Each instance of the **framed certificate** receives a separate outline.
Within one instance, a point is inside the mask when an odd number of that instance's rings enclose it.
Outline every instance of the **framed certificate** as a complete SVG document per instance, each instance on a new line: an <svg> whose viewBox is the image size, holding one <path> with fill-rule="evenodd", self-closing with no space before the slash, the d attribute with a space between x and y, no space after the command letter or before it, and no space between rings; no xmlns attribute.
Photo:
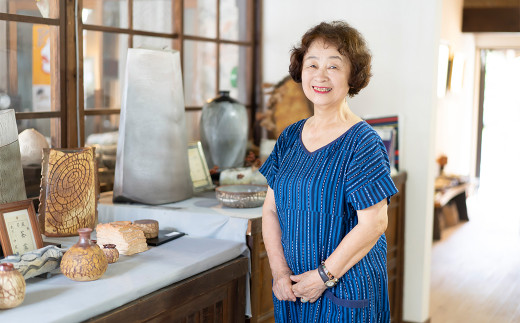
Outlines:
<svg viewBox="0 0 520 323"><path fill-rule="evenodd" d="M39 229L35 211L32 200L21 201L3 204L0 205L0 242L4 256L16 254L22 254L26 252L38 249L43 247L43 241Z"/></svg>
<svg viewBox="0 0 520 323"><path fill-rule="evenodd" d="M213 189L214 187L209 171L202 147L200 142L196 142L188 144L188 156L189 160L190 174L193 184L193 188L195 192L205 191L206 190Z"/></svg>

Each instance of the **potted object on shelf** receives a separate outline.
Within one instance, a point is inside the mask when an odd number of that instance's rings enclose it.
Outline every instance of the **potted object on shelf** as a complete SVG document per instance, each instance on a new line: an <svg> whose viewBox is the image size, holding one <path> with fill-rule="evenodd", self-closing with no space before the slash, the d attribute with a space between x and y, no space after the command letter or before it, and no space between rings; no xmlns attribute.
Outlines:
<svg viewBox="0 0 520 323"><path fill-rule="evenodd" d="M26 195L19 143L18 138L18 133L14 110L9 109L7 110L0 110L0 196L0 204L18 201L27 199Z"/></svg>
<svg viewBox="0 0 520 323"><path fill-rule="evenodd" d="M109 264L114 263L119 259L119 253L117 249L115 244L104 244L103 247L103 252L104 252L106 257Z"/></svg>
<svg viewBox="0 0 520 323"><path fill-rule="evenodd" d="M78 229L79 237L79 241L68 250L63 256L60 267L63 274L71 280L80 281L90 281L99 279L106 271L108 264L107 258L104 252L97 246L92 243L90 239L90 235L93 229L87 228Z"/></svg>
<svg viewBox="0 0 520 323"><path fill-rule="evenodd" d="M243 166L246 150L248 131L248 117L245 107L237 101L229 97L229 91L220 91L220 95L207 103L203 107L200 124L200 129L201 141L208 166L211 170L214 166L218 166L221 170L231 168Z"/></svg>
<svg viewBox="0 0 520 323"><path fill-rule="evenodd" d="M0 309L8 309L13 308L19 305L23 302L25 296L25 292L26 286L25 281L22 275L19 271L14 268L13 264L9 263L0 263Z"/></svg>

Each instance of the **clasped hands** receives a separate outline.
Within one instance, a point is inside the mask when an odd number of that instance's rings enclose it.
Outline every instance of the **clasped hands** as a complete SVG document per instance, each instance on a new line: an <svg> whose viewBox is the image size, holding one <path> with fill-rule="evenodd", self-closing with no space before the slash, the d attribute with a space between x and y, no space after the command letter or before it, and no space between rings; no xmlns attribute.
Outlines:
<svg viewBox="0 0 520 323"><path fill-rule="evenodd" d="M276 273L278 274L273 273L273 291L278 300L295 301L298 297L303 302L315 302L322 294L325 291L326 287L317 270L312 270L298 275L294 275L290 272Z"/></svg>

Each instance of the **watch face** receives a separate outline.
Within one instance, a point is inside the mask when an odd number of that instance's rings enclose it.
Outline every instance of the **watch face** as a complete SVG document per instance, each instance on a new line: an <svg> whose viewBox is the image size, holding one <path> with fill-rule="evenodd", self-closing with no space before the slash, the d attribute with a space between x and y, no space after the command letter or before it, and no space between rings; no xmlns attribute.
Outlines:
<svg viewBox="0 0 520 323"><path fill-rule="evenodd" d="M333 287L335 286L335 282L332 280L327 281L325 284L327 287Z"/></svg>

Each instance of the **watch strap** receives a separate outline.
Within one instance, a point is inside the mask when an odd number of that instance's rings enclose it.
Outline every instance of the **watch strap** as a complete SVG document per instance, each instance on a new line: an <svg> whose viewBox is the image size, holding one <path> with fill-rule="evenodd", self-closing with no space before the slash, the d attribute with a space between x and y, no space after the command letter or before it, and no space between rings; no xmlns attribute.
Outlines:
<svg viewBox="0 0 520 323"><path fill-rule="evenodd" d="M318 267L318 272L320 276L324 283L327 283L325 282L329 281L329 278L327 274L326 274L324 270L323 265L320 264Z"/></svg>

